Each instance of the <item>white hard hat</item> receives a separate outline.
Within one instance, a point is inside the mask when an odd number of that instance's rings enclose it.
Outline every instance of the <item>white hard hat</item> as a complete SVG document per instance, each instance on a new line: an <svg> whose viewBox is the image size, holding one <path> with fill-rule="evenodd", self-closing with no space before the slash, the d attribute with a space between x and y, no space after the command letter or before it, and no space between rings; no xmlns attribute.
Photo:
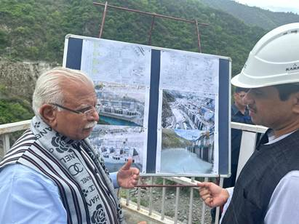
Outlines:
<svg viewBox="0 0 299 224"><path fill-rule="evenodd" d="M250 53L246 62L240 74L236 75L231 81L233 85L245 88L256 88L281 84L292 83L299 83L299 23L293 23L281 26L269 32L259 40Z"/></svg>

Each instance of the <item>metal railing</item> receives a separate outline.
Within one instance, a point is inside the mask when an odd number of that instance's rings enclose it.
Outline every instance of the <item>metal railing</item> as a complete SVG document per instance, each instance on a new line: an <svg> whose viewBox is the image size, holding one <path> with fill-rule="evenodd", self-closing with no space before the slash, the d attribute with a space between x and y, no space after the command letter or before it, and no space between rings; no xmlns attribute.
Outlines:
<svg viewBox="0 0 299 224"><path fill-rule="evenodd" d="M161 191L161 197L159 197L161 201L161 207L160 212L155 211L153 207L153 188L148 188L148 206L141 206L141 188L137 188L137 196L135 202L133 202L130 190L126 190L125 196L122 196L121 201L123 208L129 211L140 215L146 217L147 220L151 220L151 223L160 223L171 224L182 223L179 219L178 215L179 213L180 195L181 187L176 187L174 211L174 215L171 217L165 215L166 193L167 188L163 187ZM242 130L242 136L237 176L247 160L254 150L257 138L259 133L264 133L267 128L260 126L250 125L232 122L230 127ZM8 151L12 144L11 137L14 132L26 130L29 126L31 121L29 120L19 122L0 125L0 140L2 143L2 147L0 146L0 160L4 154ZM210 215L204 203L202 201L201 211L197 211L194 214L193 208L194 201L201 199L197 198L194 198L194 192L197 188L190 188L187 223L192 224L194 215L198 216L201 224L209 223L209 217ZM185 185L188 184L195 184L198 182L194 178L178 177L166 177L162 178L164 186L167 179L177 183ZM215 224L218 224L219 212L219 207L216 212L216 220ZM215 181L215 179L205 177L203 181ZM154 183L156 177L150 177L150 182ZM223 178L220 178L220 183L221 187L223 183Z"/></svg>

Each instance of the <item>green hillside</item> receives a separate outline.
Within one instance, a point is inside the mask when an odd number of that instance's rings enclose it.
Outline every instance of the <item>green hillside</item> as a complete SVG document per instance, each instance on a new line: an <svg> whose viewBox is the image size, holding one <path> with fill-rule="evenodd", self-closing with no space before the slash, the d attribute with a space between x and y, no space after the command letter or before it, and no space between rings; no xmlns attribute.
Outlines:
<svg viewBox="0 0 299 224"><path fill-rule="evenodd" d="M102 15L103 7L94 6L91 0L59 0L55 1L45 0L36 1L32 0L17 1L13 0L1 0L0 15L0 56L15 60L37 60L54 61L61 63L62 59L64 39L65 35L69 33L88 36L97 37ZM172 0L111 0L109 4L121 6L144 11L179 17L191 20L197 19L199 22L208 23L209 27L200 27L203 53L215 54L233 57L233 74L239 72L246 59L248 53L255 43L266 31L260 28L247 26L239 20L224 12L210 8L196 0L182 0L178 1ZM143 44L147 44L149 30L152 16L148 16L109 9L104 29L103 38ZM180 49L190 51L197 51L197 36L193 25L171 20L157 18L153 33L152 45L169 48Z"/></svg>
<svg viewBox="0 0 299 224"><path fill-rule="evenodd" d="M89 0L37 0L0 0L0 59L16 61L41 61L62 63L64 39L67 34L72 34L97 37L102 17L103 7L93 5L93 1ZM207 27L199 26L201 37L202 53L214 54L231 57L233 63L232 76L240 72L250 50L261 36L266 33L264 29L247 25L242 21L223 11L209 7L202 0L111 0L108 4L187 19L209 24ZM148 45L148 35L151 24L152 17L129 12L121 11L109 8L104 28L103 38ZM195 25L167 19L156 18L152 39L152 45L161 47L198 52ZM0 103L5 105L0 108L10 108L9 102L10 96L0 99ZM2 119L9 123L15 119ZM21 104L22 108L27 108L27 104ZM6 113L1 113L0 116L6 116ZM17 114L16 119L22 119ZM106 3L102 0L97 2Z"/></svg>
<svg viewBox="0 0 299 224"><path fill-rule="evenodd" d="M30 103L26 100L14 95L13 93L8 92L6 88L2 85L0 83L0 124L10 123L13 122L25 120L31 118L33 114L31 110L31 108Z"/></svg>
<svg viewBox="0 0 299 224"><path fill-rule="evenodd" d="M252 7L241 4L236 2L232 0L199 0L204 4L215 9L221 10L226 12L241 20L245 23L252 26L258 26L263 28L266 30L270 30L276 27L286 24L295 22L299 22L299 15L289 12L290 13L277 12L273 12L268 10L264 10L257 7Z"/></svg>

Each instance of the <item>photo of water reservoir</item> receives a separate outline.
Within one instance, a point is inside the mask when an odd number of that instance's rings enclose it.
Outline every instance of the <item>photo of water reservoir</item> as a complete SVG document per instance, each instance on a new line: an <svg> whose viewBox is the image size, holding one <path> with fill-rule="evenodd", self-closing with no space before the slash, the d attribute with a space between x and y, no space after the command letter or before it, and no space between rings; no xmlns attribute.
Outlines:
<svg viewBox="0 0 299 224"><path fill-rule="evenodd" d="M212 95L194 92L187 92L172 90L163 90L162 118L162 127L169 129L177 129L192 130L194 129L207 131L212 132L214 128L215 101L212 97Z"/></svg>
<svg viewBox="0 0 299 224"><path fill-rule="evenodd" d="M177 129L173 130L169 129L162 129L162 145L160 167L160 173L190 174L190 175L213 174L217 173L217 167L214 166L214 148L213 146L214 142L213 133L205 131L197 130L187 130Z"/></svg>
<svg viewBox="0 0 299 224"><path fill-rule="evenodd" d="M99 151L105 162L105 164L109 172L116 172L127 162L129 158L133 159L133 166L137 167L141 172L143 167L144 150L145 146L146 135L142 127L127 127L121 126L101 125L97 125L93 130L89 138L92 145L95 149Z"/></svg>
<svg viewBox="0 0 299 224"><path fill-rule="evenodd" d="M120 84L106 83L100 83L95 85L95 89L97 96L98 100L98 104L100 119L99 124L111 125L135 126L144 127L145 95L146 87L132 86L128 86Z"/></svg>

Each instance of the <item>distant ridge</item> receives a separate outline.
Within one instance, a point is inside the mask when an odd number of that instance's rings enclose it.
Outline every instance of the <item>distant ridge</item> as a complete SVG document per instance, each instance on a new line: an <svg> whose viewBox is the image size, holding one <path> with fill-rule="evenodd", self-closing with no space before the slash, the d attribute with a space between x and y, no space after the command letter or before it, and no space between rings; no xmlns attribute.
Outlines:
<svg viewBox="0 0 299 224"><path fill-rule="evenodd" d="M291 12L286 13L282 12L273 12L269 10L265 10L257 7L253 7L241 4L232 0L199 0L204 4L215 9L221 10L226 12L230 14L239 19L245 23L252 26L258 26L266 30L270 30L274 28L288 23L299 22L299 15Z"/></svg>

